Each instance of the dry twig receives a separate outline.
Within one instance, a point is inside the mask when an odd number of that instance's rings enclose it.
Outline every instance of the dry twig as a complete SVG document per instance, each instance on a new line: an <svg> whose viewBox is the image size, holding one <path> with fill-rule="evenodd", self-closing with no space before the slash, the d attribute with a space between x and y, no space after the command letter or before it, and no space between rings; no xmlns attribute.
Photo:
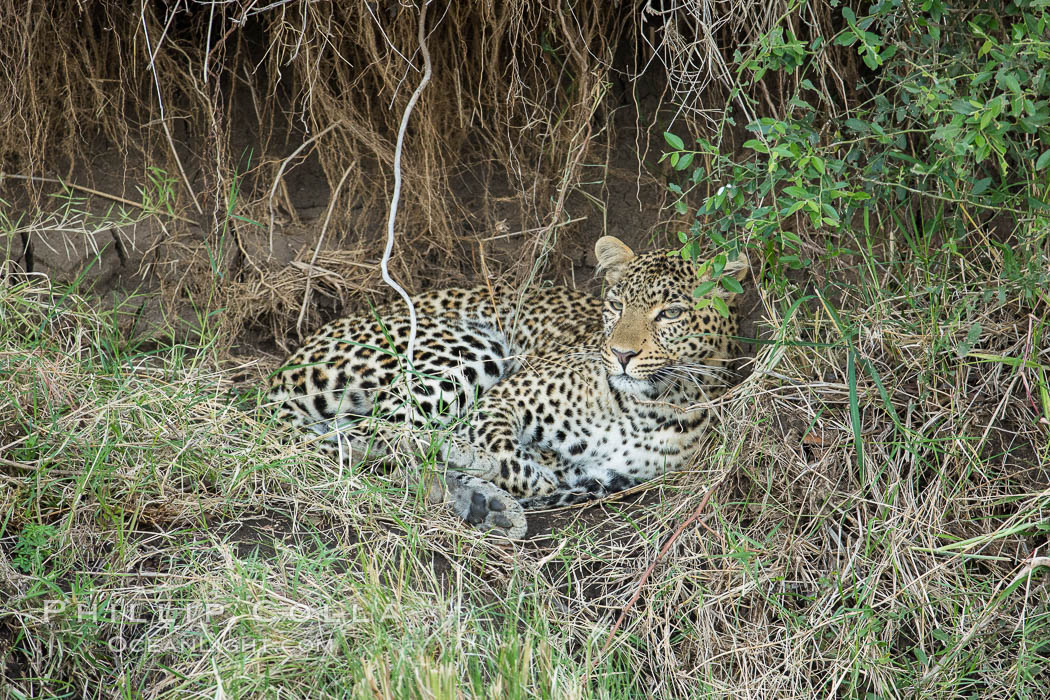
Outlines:
<svg viewBox="0 0 1050 700"><path fill-rule="evenodd" d="M645 584L655 569L685 530L690 525L702 515L710 499L721 482L716 482L710 486L704 497L688 518L683 521L672 533L660 550L656 557L639 578L635 592L623 608L608 635L600 653L592 663L591 673L601 656L607 651L613 639L629 612L643 592Z"/></svg>

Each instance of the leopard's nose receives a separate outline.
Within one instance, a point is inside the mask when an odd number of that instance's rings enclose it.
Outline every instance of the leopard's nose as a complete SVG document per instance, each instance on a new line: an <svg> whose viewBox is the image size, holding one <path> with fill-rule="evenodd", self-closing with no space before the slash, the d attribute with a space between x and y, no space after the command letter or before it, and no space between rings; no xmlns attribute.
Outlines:
<svg viewBox="0 0 1050 700"><path fill-rule="evenodd" d="M638 355L638 351L625 350L621 350L614 347L610 349L620 363L624 371L626 371L629 361L633 358Z"/></svg>

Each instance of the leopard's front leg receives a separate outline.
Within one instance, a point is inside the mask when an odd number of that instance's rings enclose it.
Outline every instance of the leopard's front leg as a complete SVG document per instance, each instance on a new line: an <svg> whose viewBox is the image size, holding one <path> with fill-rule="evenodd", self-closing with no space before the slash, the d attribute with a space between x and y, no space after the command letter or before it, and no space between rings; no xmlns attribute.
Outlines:
<svg viewBox="0 0 1050 700"><path fill-rule="evenodd" d="M469 424L464 425L451 437L444 450L444 456L450 466L463 473L489 481L518 498L527 498L548 495L559 489L559 480L550 468L541 463L541 457L525 424L523 409L504 398L486 395L481 402L480 411L473 416Z"/></svg>

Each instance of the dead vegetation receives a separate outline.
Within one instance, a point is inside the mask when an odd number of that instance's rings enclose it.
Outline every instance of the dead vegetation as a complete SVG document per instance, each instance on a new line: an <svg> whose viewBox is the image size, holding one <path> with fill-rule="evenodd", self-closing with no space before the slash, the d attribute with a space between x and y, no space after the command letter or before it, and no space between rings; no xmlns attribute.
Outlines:
<svg viewBox="0 0 1050 700"><path fill-rule="evenodd" d="M150 265L177 264L178 274L158 274L166 299L214 292L232 334L240 333L250 316L283 311L267 302L286 297L267 288L275 276L283 289L303 272L289 267L282 237L291 236L295 260L309 261L318 242L318 211L333 207L326 249L339 250L377 242L389 193L397 123L421 69L414 7L400 4L280 2L133 4L68 2L23 12L9 2L2 8L5 79L0 85L6 127L0 135L6 175L56 178L135 199L151 168L165 173L163 197L151 196L151 209L173 210L196 225L159 218L161 229L146 237ZM534 259L571 218L564 202L585 180L600 181L592 196L598 197L615 139L609 124L624 96L608 93L630 76L642 58L633 46L641 18L630 5L594 2L565 13L530 3L453 5L430 12L429 40L434 46L432 83L423 95L406 142L402 214L399 221L398 276L419 289L433 276L475 274L478 243L502 225L504 232L529 231L518 238ZM27 210L43 204L54 183L4 180L5 190L27 195ZM358 287L360 269L337 264L340 292ZM24 221L25 239L42 250L45 235ZM92 166L104 152L108 173ZM516 254L518 276L531 267ZM374 262L372 247L354 263ZM225 279L221 289L211 289L217 275ZM617 49L628 55L614 62Z"/></svg>
<svg viewBox="0 0 1050 700"><path fill-rule="evenodd" d="M971 238L913 234L890 207L827 237L798 218L785 226L819 265L783 276L768 243L755 239L748 334L757 339L748 375L723 404L721 425L692 472L669 477L636 496L536 519L551 523L528 542L509 544L478 535L379 474L332 465L301 447L282 445L231 387L255 386L276 357L258 358L371 293L384 294L378 270L398 120L419 76L416 8L409 3L227 2L0 4L0 229L5 237L0 323L0 686L9 695L387 697L1046 697L1048 683L1047 516L1050 500L1046 218L1026 213L1011 230L975 209ZM794 16L785 4L689 2L453 3L428 10L433 73L408 129L393 275L415 290L499 274L520 283L536 274L583 283L591 270L583 255L598 234L613 233L642 248L682 216L662 211L669 172L657 164L665 130L743 143L742 123L756 116L786 115L796 86L792 71L776 71L740 92L745 61L785 16L799 45L834 35L843 22L833 3L808 3ZM851 107L862 66L854 47L825 51L810 72L827 123ZM724 183L704 180L691 195L694 207ZM928 213L947 196L943 187L918 207Z"/></svg>

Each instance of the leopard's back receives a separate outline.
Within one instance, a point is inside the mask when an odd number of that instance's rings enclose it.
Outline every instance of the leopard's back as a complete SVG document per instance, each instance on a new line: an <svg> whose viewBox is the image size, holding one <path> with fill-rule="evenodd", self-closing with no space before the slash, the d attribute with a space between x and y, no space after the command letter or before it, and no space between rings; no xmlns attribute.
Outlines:
<svg viewBox="0 0 1050 700"><path fill-rule="evenodd" d="M364 434L376 418L393 423L409 422L417 427L446 424L465 415L480 396L520 368L523 356L551 356L577 345L598 331L599 300L565 287L536 288L518 296L506 288L481 286L430 291L413 297L417 321L412 367L404 359L410 333L408 306L398 301L330 322L308 337L271 378L267 400L277 407L278 420L328 436L336 429Z"/></svg>

